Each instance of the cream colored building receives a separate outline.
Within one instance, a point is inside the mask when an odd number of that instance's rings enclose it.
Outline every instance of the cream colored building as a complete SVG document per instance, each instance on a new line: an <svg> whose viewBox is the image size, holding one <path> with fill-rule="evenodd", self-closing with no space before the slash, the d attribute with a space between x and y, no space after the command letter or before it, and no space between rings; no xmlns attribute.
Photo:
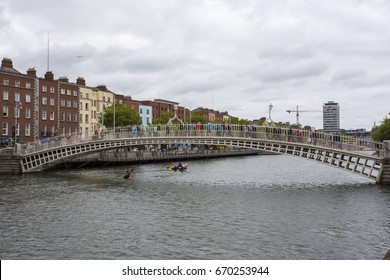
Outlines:
<svg viewBox="0 0 390 280"><path fill-rule="evenodd" d="M102 115L103 111L104 111L104 107L108 107L112 105L113 105L114 99L114 93L108 90L106 86L104 85L100 85L96 87L97 93L97 112L96 116L98 121L99 116ZM103 118L101 126L99 123L97 127L99 132L101 132L101 130L105 129L104 120Z"/></svg>
<svg viewBox="0 0 390 280"><path fill-rule="evenodd" d="M86 86L84 78L80 77L77 79L77 83L79 86L80 97L79 106L79 119L80 131L81 135L86 137L98 134L102 130L102 126L99 122L99 117L103 111L103 107L112 106L114 98L114 93L108 90L105 85L100 85L96 87L92 87Z"/></svg>
<svg viewBox="0 0 390 280"><path fill-rule="evenodd" d="M83 136L87 137L92 135L98 130L97 107L97 100L98 96L96 88L93 88L84 86L80 86L79 120L80 126L80 131Z"/></svg>

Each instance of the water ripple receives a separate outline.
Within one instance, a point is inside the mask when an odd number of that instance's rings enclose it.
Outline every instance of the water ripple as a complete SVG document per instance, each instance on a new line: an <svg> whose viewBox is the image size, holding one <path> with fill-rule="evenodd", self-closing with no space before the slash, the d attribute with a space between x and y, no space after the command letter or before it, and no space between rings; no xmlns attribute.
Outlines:
<svg viewBox="0 0 390 280"><path fill-rule="evenodd" d="M390 190L376 185L367 179L338 169L286 156L261 156L192 161L187 172L170 172L165 170L165 164L154 164L96 169L83 169L59 171L18 176L12 175L1 176L0 197L0 228L2 236L0 243L0 258L5 259L381 259L390 246ZM134 179L129 181L121 179L125 168L134 168Z"/></svg>

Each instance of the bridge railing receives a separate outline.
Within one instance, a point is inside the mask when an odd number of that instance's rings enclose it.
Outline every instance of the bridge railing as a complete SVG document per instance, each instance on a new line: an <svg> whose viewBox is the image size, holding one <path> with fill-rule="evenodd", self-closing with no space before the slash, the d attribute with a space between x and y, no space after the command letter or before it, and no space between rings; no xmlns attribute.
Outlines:
<svg viewBox="0 0 390 280"><path fill-rule="evenodd" d="M86 143L97 141L129 138L152 137L186 137L190 138L201 137L234 138L248 138L295 143L299 143L345 150L356 151L363 151L375 153L379 156L383 151L382 143L372 141L362 138L358 138L340 135L329 134L316 131L301 130L285 128L272 128L263 126L214 124L210 125L188 124L183 125L156 125L145 127L130 126L126 127L118 127L114 129L108 129L92 135L73 134L43 139L39 141L24 144L17 147L17 154L26 154L64 146Z"/></svg>

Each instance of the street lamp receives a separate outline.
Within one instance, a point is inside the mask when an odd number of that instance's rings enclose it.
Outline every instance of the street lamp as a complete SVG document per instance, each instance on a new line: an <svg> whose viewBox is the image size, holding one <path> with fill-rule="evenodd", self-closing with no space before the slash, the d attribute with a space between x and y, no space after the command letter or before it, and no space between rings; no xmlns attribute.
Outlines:
<svg viewBox="0 0 390 280"><path fill-rule="evenodd" d="M102 125L101 129L103 132L104 126L104 95L102 95L102 108L101 112L102 116Z"/></svg>
<svg viewBox="0 0 390 280"><path fill-rule="evenodd" d="M113 109L114 107L113 122L113 126L114 136L115 134L115 125L116 127L115 121L116 115L114 114L116 114L115 110L116 112L115 97L115 92L113 95L113 100L114 104Z"/></svg>
<svg viewBox="0 0 390 280"><path fill-rule="evenodd" d="M271 113L273 107L272 102L269 106L269 121L272 122Z"/></svg>
<svg viewBox="0 0 390 280"><path fill-rule="evenodd" d="M18 123L18 119L20 112L21 107L22 109L22 103L20 101L16 101L15 108L15 126L14 145L16 145L17 134L21 134L20 133L18 128L18 133L17 132Z"/></svg>

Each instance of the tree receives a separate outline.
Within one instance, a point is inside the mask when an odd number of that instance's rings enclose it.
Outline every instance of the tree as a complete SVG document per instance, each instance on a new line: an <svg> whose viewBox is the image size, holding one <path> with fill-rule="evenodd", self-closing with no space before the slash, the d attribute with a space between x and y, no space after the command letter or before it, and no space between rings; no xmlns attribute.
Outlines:
<svg viewBox="0 0 390 280"><path fill-rule="evenodd" d="M386 118L379 127L376 127L372 135L372 139L375 141L379 141L390 140L390 119L388 119Z"/></svg>
<svg viewBox="0 0 390 280"><path fill-rule="evenodd" d="M115 126L120 127L118 126L138 125L142 124L142 122L141 118L136 110L127 106L123 104L119 104L118 101L115 105ZM113 127L114 123L114 105L110 105L112 106L105 107L104 110L103 115L99 117L99 123L101 124L103 123L105 127L109 127L109 128Z"/></svg>
<svg viewBox="0 0 390 280"><path fill-rule="evenodd" d="M173 112L164 112L160 118L157 118L153 119L153 124L164 124L164 125L168 123L169 119L170 119L174 116Z"/></svg>
<svg viewBox="0 0 390 280"><path fill-rule="evenodd" d="M194 123L200 122L201 123L207 123L208 121L207 117L206 117L200 112L192 112L191 115L191 122ZM186 116L185 121L186 122L190 122L190 116Z"/></svg>

